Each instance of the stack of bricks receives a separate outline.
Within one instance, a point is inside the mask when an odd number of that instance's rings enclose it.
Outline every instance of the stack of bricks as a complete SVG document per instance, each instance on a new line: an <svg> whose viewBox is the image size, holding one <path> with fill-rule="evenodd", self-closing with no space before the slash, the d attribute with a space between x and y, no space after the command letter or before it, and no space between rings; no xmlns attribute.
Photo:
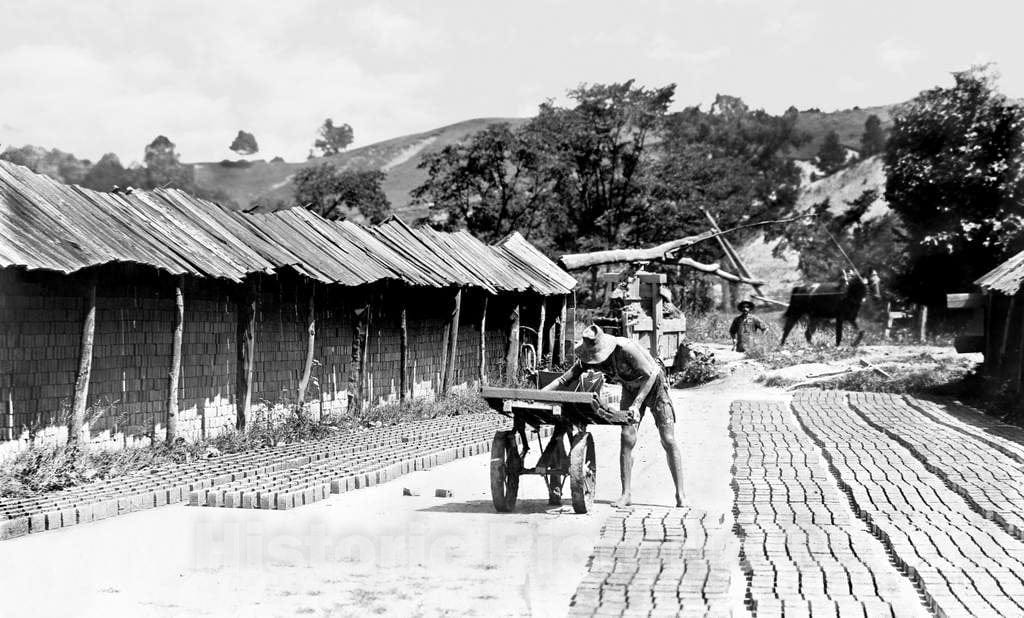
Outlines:
<svg viewBox="0 0 1024 618"><path fill-rule="evenodd" d="M331 492L347 491L392 479L402 474L487 451L495 431L508 428L508 421L500 415L484 413L414 422L338 436L321 442L294 444L227 455L185 464L165 465L111 479L28 498L6 500L0 507L0 540L65 527L135 511L191 500L194 504L260 508L290 508L321 499Z"/></svg>
<svg viewBox="0 0 1024 618"><path fill-rule="evenodd" d="M193 491L188 499L192 505L238 508L252 508L286 510L321 500L331 493L340 493L381 483L414 471L423 470L461 458L489 452L494 432L508 427L502 416L485 415L484 419L474 416L445 418L377 430L371 436L363 433L297 446L288 453L292 458L285 467L244 476L225 484Z"/></svg>
<svg viewBox="0 0 1024 618"><path fill-rule="evenodd" d="M733 402L729 427L734 441L734 478L736 531L741 540L740 560L747 581L745 602L758 615L820 615L861 616L924 615L924 609L916 598L916 591L889 562L885 549L855 517L813 442L800 430L788 408L778 403L760 402Z"/></svg>
<svg viewBox="0 0 1024 618"><path fill-rule="evenodd" d="M975 510L906 448L867 422L850 407L846 393L826 392L799 395L792 404L798 419L822 451L857 514L891 553L892 559L920 589L933 612L939 615L1021 615L1024 611L1024 543ZM870 407L879 404L858 396L858 403ZM959 439L970 440L965 434ZM1019 478L1007 482L1019 483Z"/></svg>
<svg viewBox="0 0 1024 618"><path fill-rule="evenodd" d="M589 563L589 571L577 588L569 612L569 616L731 616L731 567L725 547L731 535L723 516L715 517L696 510L638 506L617 511L605 522Z"/></svg>

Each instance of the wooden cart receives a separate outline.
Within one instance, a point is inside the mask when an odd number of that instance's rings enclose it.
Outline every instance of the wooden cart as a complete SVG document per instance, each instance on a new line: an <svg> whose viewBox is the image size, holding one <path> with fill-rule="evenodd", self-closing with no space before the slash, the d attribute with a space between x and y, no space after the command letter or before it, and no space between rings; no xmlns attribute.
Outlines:
<svg viewBox="0 0 1024 618"><path fill-rule="evenodd" d="M492 500L497 512L509 512L515 509L520 476L532 474L544 477L549 491L549 504L560 505L564 480L568 475L574 511L578 513L591 511L596 487L596 457L593 436L585 430L589 424L625 425L631 422L626 412L611 409L602 403L596 393L483 387L482 395L492 409L513 419L513 430L497 431L492 442L490 473ZM524 465L529 446L526 434L527 424L535 430L541 454L535 465L528 468ZM545 446L541 439L541 426L552 426L553 430Z"/></svg>

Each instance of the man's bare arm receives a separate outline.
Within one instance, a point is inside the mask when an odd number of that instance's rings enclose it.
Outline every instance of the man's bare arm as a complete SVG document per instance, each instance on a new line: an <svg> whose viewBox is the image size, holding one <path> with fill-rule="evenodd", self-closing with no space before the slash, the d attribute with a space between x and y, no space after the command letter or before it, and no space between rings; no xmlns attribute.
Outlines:
<svg viewBox="0 0 1024 618"><path fill-rule="evenodd" d="M570 383L580 378L584 370L580 362L577 360L569 369L558 378L541 389L542 390L560 390Z"/></svg>
<svg viewBox="0 0 1024 618"><path fill-rule="evenodd" d="M656 361L646 355L635 342L631 342L630 348L630 352L638 366L642 370L648 375L638 392L630 408L634 413L639 413L640 409L656 382L660 375L660 368Z"/></svg>

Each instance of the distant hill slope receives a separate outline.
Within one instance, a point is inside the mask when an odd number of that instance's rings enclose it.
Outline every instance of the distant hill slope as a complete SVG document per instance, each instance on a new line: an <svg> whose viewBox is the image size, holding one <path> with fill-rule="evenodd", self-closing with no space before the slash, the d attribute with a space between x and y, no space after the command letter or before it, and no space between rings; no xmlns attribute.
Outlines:
<svg viewBox="0 0 1024 618"><path fill-rule="evenodd" d="M461 141L493 124L506 123L516 126L526 123L527 119L507 118L480 118L466 121L425 132L396 138L358 148L330 157L316 158L300 163L258 161L247 167L224 166L219 163L196 163L196 183L203 188L223 190L244 209L258 202L261 210L271 208L279 202L291 203L293 191L291 178L300 168L329 161L342 169L362 170L377 169L387 172L384 191L396 211L404 217L414 219L426 212L409 206L409 192L426 180L426 175L418 166L426 154L436 152L447 146Z"/></svg>
<svg viewBox="0 0 1024 618"><path fill-rule="evenodd" d="M425 173L417 168L425 154L436 152L446 146L463 140L490 125L503 122L518 126L527 122L528 118L478 118L424 132L400 137L354 149L332 157L313 159L299 163L257 161L248 167L223 166L219 163L196 163L196 184L206 189L221 189L244 209L258 202L260 209L270 208L279 202L291 203L293 188L289 180L295 172L305 166L331 161L343 169L380 169L388 173L384 189L396 212L409 219L414 219L426 213L410 206L409 192L427 179ZM891 125L890 112L894 106L889 105L829 112L800 111L797 128L811 136L810 141L789 155L796 159L810 159L814 157L825 135L832 130L837 131L843 144L858 150L865 120L872 114L878 115L885 130Z"/></svg>
<svg viewBox="0 0 1024 618"><path fill-rule="evenodd" d="M847 209L850 202L858 197L866 190L877 190L878 196L865 215L865 219L874 219L890 211L884 198L885 184L885 173L881 157L875 155L837 173L806 185L802 188L796 206L797 212L807 212L815 205L826 199L830 200L830 212L836 215ZM772 253L779 241L764 242L764 234L753 237L737 248L742 259L755 278L766 281L765 295L786 302L793 286L805 280L798 268L798 255L792 251L785 252L782 256L776 256ZM837 255L837 265L842 263Z"/></svg>

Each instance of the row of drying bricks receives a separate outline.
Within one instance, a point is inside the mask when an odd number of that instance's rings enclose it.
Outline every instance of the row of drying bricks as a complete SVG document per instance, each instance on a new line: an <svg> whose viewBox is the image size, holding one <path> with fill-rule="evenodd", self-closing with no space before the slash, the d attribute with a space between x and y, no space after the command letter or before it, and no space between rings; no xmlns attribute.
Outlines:
<svg viewBox="0 0 1024 618"><path fill-rule="evenodd" d="M153 470L50 494L42 497L10 501L0 506L0 540L95 521L130 512L191 500L192 494L250 477L265 477L279 471L297 469L323 459L392 447L397 444L410 444L403 452L416 448L430 448L426 455L412 458L412 466L389 465L342 481L337 487L338 492L345 491L397 476L406 470L425 468L473 452L481 452L481 436L489 434L506 424L501 416L484 414L474 420L467 415L453 428L451 419L442 419L345 436L312 443L302 443L225 456L200 462ZM472 448L441 447L424 439L456 435L463 445L472 440ZM268 508L280 508L276 497ZM292 493L310 489L296 487ZM284 506L288 498L279 501ZM293 497L290 505L297 505Z"/></svg>

